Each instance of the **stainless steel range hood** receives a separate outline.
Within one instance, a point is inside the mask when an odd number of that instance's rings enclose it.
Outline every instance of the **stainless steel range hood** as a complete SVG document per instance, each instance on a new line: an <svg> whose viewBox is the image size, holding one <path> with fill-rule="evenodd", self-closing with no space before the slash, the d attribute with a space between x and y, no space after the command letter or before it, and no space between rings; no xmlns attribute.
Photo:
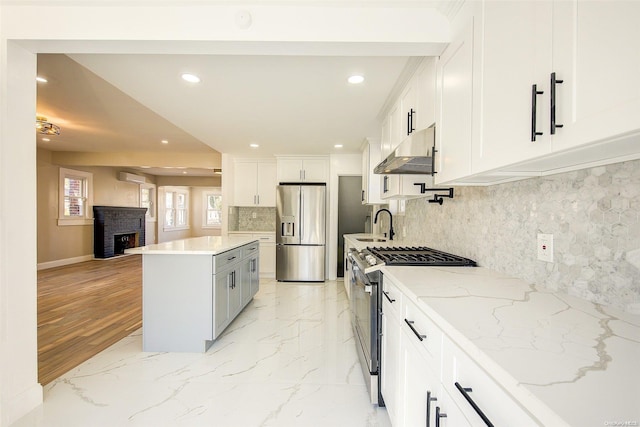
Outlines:
<svg viewBox="0 0 640 427"><path fill-rule="evenodd" d="M434 160L433 155L435 144L435 124L430 127L414 133L406 137L391 154L374 168L374 173L379 174L433 174L434 170Z"/></svg>

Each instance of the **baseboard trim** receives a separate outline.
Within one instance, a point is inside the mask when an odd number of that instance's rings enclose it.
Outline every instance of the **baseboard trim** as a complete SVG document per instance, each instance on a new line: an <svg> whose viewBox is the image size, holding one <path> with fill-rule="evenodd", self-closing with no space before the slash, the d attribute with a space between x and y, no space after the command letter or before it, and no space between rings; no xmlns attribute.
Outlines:
<svg viewBox="0 0 640 427"><path fill-rule="evenodd" d="M37 270L41 270L46 269L68 265L92 260L94 259L94 254L86 255L70 258L41 263L37 263Z"/></svg>
<svg viewBox="0 0 640 427"><path fill-rule="evenodd" d="M43 388L38 382L26 390L14 397L10 398L8 403L3 405L2 411L3 415L3 419L0 424L4 425L6 421L6 425L10 425L29 413L43 403Z"/></svg>

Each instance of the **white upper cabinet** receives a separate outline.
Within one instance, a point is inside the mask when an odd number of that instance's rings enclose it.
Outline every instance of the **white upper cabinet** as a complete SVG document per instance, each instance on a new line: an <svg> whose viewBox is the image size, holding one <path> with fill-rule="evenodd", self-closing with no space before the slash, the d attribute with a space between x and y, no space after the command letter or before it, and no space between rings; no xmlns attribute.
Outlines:
<svg viewBox="0 0 640 427"><path fill-rule="evenodd" d="M275 207L276 201L276 163L272 161L259 161L241 160L234 163L234 181L233 185L234 191L234 206L252 206Z"/></svg>
<svg viewBox="0 0 640 427"><path fill-rule="evenodd" d="M454 31L453 41L438 60L438 129L437 136L439 151L436 182L446 184L486 184L640 158L640 145L636 142L640 131L640 40L640 2L554 1L487 1L466 3L460 16L473 23L459 28L473 27L471 36L465 36L465 30ZM468 117L469 93L472 104L471 118ZM471 51L465 50L467 44L473 45Z"/></svg>
<svg viewBox="0 0 640 427"><path fill-rule="evenodd" d="M313 182L322 183L327 182L327 159L324 155L317 157L277 157L277 172L278 182Z"/></svg>
<svg viewBox="0 0 640 427"><path fill-rule="evenodd" d="M553 139L553 151L562 150L586 143L638 131L640 127L640 1L588 1L568 2L558 1L553 3L553 69L557 78L564 82L556 87L556 121L564 127L556 129Z"/></svg>
<svg viewBox="0 0 640 427"><path fill-rule="evenodd" d="M548 81L551 70L551 24L552 2L524 1L505 2L485 1L479 8L479 24L475 29L474 41L478 39L475 64L478 84L474 91L479 101L474 111L476 125L473 134L473 173L482 172L549 153L551 149L548 124L549 110L549 94ZM536 136L533 142L532 131L534 115ZM538 93L532 94L534 84Z"/></svg>
<svg viewBox="0 0 640 427"><path fill-rule="evenodd" d="M416 130L425 129L435 123L436 93L436 77L435 58L426 58L416 73L415 81L416 103L415 112L413 118L414 126Z"/></svg>
<svg viewBox="0 0 640 427"><path fill-rule="evenodd" d="M380 142L374 139L366 139L363 145L362 156L362 195L361 200L362 204L379 204L383 203L380 197L380 176L373 173L373 168L381 161Z"/></svg>
<svg viewBox="0 0 640 427"><path fill-rule="evenodd" d="M439 101L437 106L436 117L437 124L436 129L436 172L434 179L436 183L447 182L471 173L472 106L473 96L472 90L473 56L473 19L471 19L458 36L447 48L440 58L437 65L437 97Z"/></svg>

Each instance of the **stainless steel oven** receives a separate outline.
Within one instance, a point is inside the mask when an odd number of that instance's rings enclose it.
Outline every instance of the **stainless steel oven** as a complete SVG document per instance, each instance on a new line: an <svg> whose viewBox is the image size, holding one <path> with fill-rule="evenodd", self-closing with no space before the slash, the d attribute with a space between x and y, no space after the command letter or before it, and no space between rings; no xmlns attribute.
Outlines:
<svg viewBox="0 0 640 427"><path fill-rule="evenodd" d="M378 270L383 266L469 266L477 265L472 260L426 247L392 247L367 248L360 251L352 248L348 255L352 272L350 282L350 295L351 321L355 336L356 347L367 386L370 393L371 403L384 407L384 399L380 392L381 330L382 304L382 288L383 274Z"/></svg>
<svg viewBox="0 0 640 427"><path fill-rule="evenodd" d="M381 276L380 272L356 251L352 249L348 256L352 270L350 282L350 295L351 321L355 336L356 348L367 387L370 393L371 403L385 406L380 392L379 375L379 367L380 353L379 340L381 316L379 294L378 290Z"/></svg>

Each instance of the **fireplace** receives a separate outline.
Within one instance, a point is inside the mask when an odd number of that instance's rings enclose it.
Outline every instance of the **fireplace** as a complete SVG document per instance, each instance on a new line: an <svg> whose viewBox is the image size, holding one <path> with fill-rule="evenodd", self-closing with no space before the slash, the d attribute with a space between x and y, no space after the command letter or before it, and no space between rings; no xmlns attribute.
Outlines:
<svg viewBox="0 0 640 427"><path fill-rule="evenodd" d="M146 208L121 207L111 206L94 206L94 258L109 258L118 255L123 254L125 249L141 246L145 245L145 218Z"/></svg>

